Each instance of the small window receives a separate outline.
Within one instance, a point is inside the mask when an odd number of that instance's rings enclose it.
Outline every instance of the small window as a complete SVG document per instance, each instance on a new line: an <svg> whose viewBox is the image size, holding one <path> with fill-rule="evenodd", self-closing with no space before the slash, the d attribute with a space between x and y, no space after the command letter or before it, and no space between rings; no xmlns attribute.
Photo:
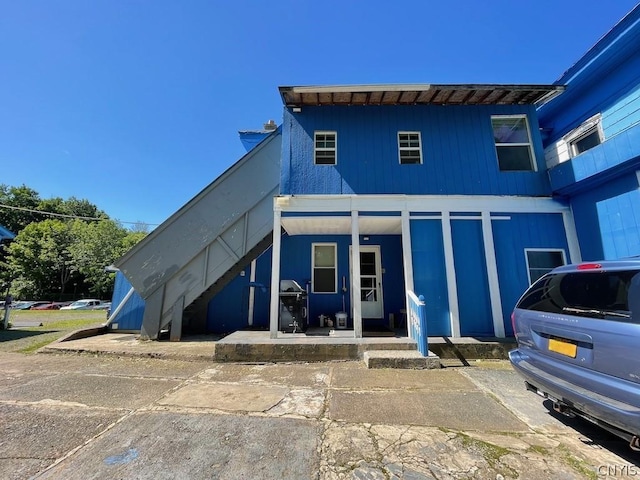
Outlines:
<svg viewBox="0 0 640 480"><path fill-rule="evenodd" d="M599 130L597 125L587 130L584 134L581 135L576 138L569 141L571 152L572 158L586 151L599 145L601 141Z"/></svg>
<svg viewBox="0 0 640 480"><path fill-rule="evenodd" d="M400 164L422 164L421 141L420 132L398 132L398 143Z"/></svg>
<svg viewBox="0 0 640 480"><path fill-rule="evenodd" d="M535 167L530 135L526 116L522 115L516 116L492 116L491 119L494 139L498 161L500 171L534 171Z"/></svg>
<svg viewBox="0 0 640 480"><path fill-rule="evenodd" d="M312 244L312 268L313 272L312 285L312 291L315 293L337 293L337 279L336 244Z"/></svg>
<svg viewBox="0 0 640 480"><path fill-rule="evenodd" d="M555 268L566 264L564 250L531 250L525 250L526 256L527 268L530 285L536 282L541 277Z"/></svg>
<svg viewBox="0 0 640 480"><path fill-rule="evenodd" d="M318 165L335 165L337 156L336 153L336 139L337 135L336 132L315 132L314 139L314 162Z"/></svg>

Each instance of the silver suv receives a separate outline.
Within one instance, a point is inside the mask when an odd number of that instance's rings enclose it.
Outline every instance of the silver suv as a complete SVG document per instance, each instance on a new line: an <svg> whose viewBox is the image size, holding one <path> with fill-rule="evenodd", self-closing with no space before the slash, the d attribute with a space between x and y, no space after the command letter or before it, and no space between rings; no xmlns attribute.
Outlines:
<svg viewBox="0 0 640 480"><path fill-rule="evenodd" d="M513 330L519 347L509 353L512 365L525 379L526 388L552 400L556 411L569 415L578 415L599 425L628 441L633 450L640 450L640 321L640 259L619 261L607 261L564 266L555 269L535 282L519 300L512 315Z"/></svg>

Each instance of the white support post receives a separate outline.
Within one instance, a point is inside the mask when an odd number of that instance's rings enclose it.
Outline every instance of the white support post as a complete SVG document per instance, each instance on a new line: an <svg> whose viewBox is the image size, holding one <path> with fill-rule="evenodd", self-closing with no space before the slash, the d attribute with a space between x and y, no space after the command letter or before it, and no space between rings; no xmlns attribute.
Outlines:
<svg viewBox="0 0 640 480"><path fill-rule="evenodd" d="M413 267L412 260L410 225L410 218L409 211L405 209L401 214L402 240L403 260L403 264L405 288L405 308L407 319L407 325L408 337L412 337L411 329L408 325L408 316L410 311L409 298L406 292L410 291L416 293L414 289Z"/></svg>
<svg viewBox="0 0 640 480"><path fill-rule="evenodd" d="M490 212L482 211L482 224L483 240L490 298L494 331L494 335L499 338L505 338L504 320L503 316L498 274L492 228Z"/></svg>
<svg viewBox="0 0 640 480"><path fill-rule="evenodd" d="M358 210L351 210L352 244L352 275L351 284L353 304L353 312L354 334L355 338L363 338L362 312L361 297L361 281L360 258L359 227Z"/></svg>
<svg viewBox="0 0 640 480"><path fill-rule="evenodd" d="M460 337L460 324L457 285L454 258L450 211L442 211L442 223L443 239L447 286L450 315L451 336L455 338Z"/></svg>
<svg viewBox="0 0 640 480"><path fill-rule="evenodd" d="M576 229L572 210L568 209L562 213L563 222L565 230L571 263L578 263L582 261L581 253Z"/></svg>
<svg viewBox="0 0 640 480"><path fill-rule="evenodd" d="M273 231L272 254L272 263L270 301L270 338L274 339L278 337L279 307L280 272L281 238L281 211L277 206L274 209L274 224Z"/></svg>
<svg viewBox="0 0 640 480"><path fill-rule="evenodd" d="M255 287L249 286L248 305L248 325L253 325L254 317ZM256 277L256 266L257 262L255 259L251 261L250 268L250 284L254 284Z"/></svg>

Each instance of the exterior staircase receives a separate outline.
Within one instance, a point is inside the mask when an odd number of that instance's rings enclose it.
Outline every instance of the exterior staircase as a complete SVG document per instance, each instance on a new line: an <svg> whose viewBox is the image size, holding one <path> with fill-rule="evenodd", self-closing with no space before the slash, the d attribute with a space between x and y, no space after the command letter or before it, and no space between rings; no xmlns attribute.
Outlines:
<svg viewBox="0 0 640 480"><path fill-rule="evenodd" d="M183 325L195 331L204 330L209 300L254 259L271 245L273 226L273 197L279 193L280 176L281 130L277 129L221 175L126 254L116 264L145 302L145 309L141 332L141 338L157 339L159 333L169 327L171 340L180 340Z"/></svg>

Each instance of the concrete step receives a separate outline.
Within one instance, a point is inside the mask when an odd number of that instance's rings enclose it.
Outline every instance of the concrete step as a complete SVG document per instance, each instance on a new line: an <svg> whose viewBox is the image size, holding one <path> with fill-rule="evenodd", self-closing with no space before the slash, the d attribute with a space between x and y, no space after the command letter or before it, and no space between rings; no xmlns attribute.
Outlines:
<svg viewBox="0 0 640 480"><path fill-rule="evenodd" d="M364 352L363 359L368 368L385 368L408 369L436 369L441 368L440 357L429 351L428 357L422 356L418 351L402 350L369 350Z"/></svg>

